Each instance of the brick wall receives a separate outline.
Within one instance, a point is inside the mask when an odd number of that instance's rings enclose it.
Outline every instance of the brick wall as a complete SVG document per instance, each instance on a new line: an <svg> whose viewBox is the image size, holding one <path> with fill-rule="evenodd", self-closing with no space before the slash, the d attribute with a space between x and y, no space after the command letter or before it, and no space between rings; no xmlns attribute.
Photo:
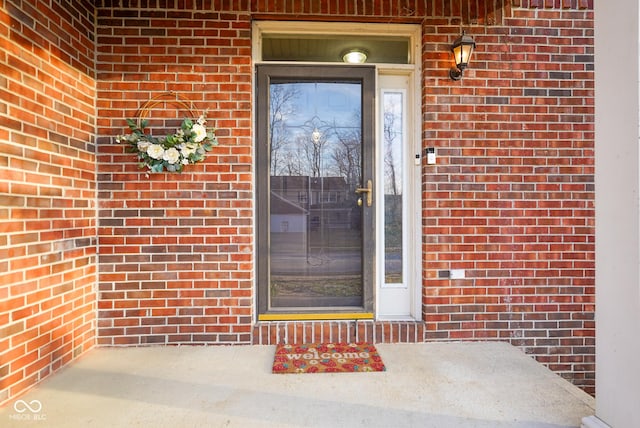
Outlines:
<svg viewBox="0 0 640 428"><path fill-rule="evenodd" d="M6 0L0 2L0 403L10 400L93 346L95 338L95 309L96 257L94 120L95 114L94 41L93 7L89 2Z"/></svg>
<svg viewBox="0 0 640 428"><path fill-rule="evenodd" d="M533 10L514 7L501 26L488 27L472 26L466 28L478 45L470 68L459 83L446 80L443 53L457 31L457 20L426 20L424 27L425 40L424 145L435 147L440 163L423 168L423 220L424 306L427 340L506 339L587 391L594 392L594 190L593 9L561 9L558 2L529 2ZM445 270L465 268L467 278L460 280L442 279Z"/></svg>
<svg viewBox="0 0 640 428"><path fill-rule="evenodd" d="M253 150L251 128L252 74L250 28L251 19L286 19L347 20L423 23L423 147L437 147L438 166L423 166L423 252L424 340L507 340L588 391L593 392L594 313L593 136L593 3L581 0L470 2L460 0L389 2L154 1L141 4L135 0L118 2L97 1L97 22L99 254L100 259L98 342L107 345L159 343L236 343L265 342L309 328L349 328L347 323L260 325L253 330ZM137 169L134 157L112 138L126 129L125 118L134 116L141 104L156 94L174 90L200 110L210 108L210 118L219 130L220 144L202 164L188 166L183 174L146 175ZM449 45L458 36L462 25L479 45L470 68L459 83L448 79ZM465 268L468 278L461 280L442 279L442 271ZM175 105L164 105L151 115L180 114Z"/></svg>
<svg viewBox="0 0 640 428"><path fill-rule="evenodd" d="M593 392L593 5L592 0L437 1L373 2L164 1L95 1L98 27L94 29L94 9L90 2L7 0L0 2L0 229L0 402L6 402L93 346L97 325L101 344L186 343L263 343L307 337L362 337L376 341L487 339L510 341L588 391ZM250 21L255 18L423 22L423 147L437 147L440 164L423 168L423 275L425 324L322 322L260 324L253 329L253 242ZM113 137L125 130L124 118L133 116L144 101L163 91L176 91L198 110L209 109L222 143L207 160L179 175L146 176ZM448 47L463 25L479 44L471 67L459 83L447 79ZM443 270L466 269L466 280L442 279ZM179 117L176 106L164 105L150 115ZM101 276L96 276L96 236L99 244ZM98 158L94 157L94 132L97 124ZM96 281L100 292L97 312L94 291Z"/></svg>
<svg viewBox="0 0 640 428"><path fill-rule="evenodd" d="M98 340L102 345L202 343L250 343L253 308L253 260L251 106L252 97L251 72L250 13L246 12L221 12L183 7L160 9L112 8L98 8L97 52L99 109L98 113L99 153L98 157L99 257L100 262ZM126 152L123 145L114 142L114 136L126 131L125 117L132 118L145 101L164 92L173 92L200 113L208 108L208 124L216 127L219 144L202 163L187 166L182 174L148 174L138 169L135 156ZM148 111L147 118L157 119L167 116L181 118L189 114L180 104L168 102Z"/></svg>

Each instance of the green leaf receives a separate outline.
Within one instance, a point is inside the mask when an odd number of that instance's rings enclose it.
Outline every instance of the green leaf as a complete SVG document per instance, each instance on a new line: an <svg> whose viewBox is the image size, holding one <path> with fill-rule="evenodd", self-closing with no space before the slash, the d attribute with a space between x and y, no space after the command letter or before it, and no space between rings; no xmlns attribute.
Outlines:
<svg viewBox="0 0 640 428"><path fill-rule="evenodd" d="M138 127L136 121L132 119L126 119L126 121L129 127L132 131L134 131L139 128Z"/></svg>

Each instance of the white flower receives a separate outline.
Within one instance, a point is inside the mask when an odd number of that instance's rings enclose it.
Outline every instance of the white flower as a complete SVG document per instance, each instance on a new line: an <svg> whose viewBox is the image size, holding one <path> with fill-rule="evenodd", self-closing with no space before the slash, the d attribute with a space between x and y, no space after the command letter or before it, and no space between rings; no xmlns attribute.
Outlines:
<svg viewBox="0 0 640 428"><path fill-rule="evenodd" d="M137 143L137 147L140 152L146 152L151 143L147 141L138 141Z"/></svg>
<svg viewBox="0 0 640 428"><path fill-rule="evenodd" d="M175 148L171 148L165 151L164 152L162 158L170 164L175 164L178 160L180 156L180 152L176 149Z"/></svg>
<svg viewBox="0 0 640 428"><path fill-rule="evenodd" d="M206 115L201 115L196 120L190 119L184 119L180 128L173 134L155 138L144 133L144 125L138 126L132 119L127 121L132 132L128 134L115 136L118 142L129 144L131 151L136 152L140 161L139 168L147 167L151 173L161 172L165 170L171 172L182 171L184 165L198 162L204 159L207 150L210 150L211 145L217 145L213 131L208 131L206 125Z"/></svg>
<svg viewBox="0 0 640 428"><path fill-rule="evenodd" d="M191 154L195 153L196 149L195 145L191 144L184 144L184 143L179 146L179 148L182 154L185 158L189 157Z"/></svg>
<svg viewBox="0 0 640 428"><path fill-rule="evenodd" d="M206 128L202 125L198 123L193 125L192 129L192 133L196 134L194 140L197 144L198 143L204 140L207 136L207 132Z"/></svg>
<svg viewBox="0 0 640 428"><path fill-rule="evenodd" d="M147 148L147 153L151 158L158 159L162 159L164 152L165 151L161 145L157 144L150 144Z"/></svg>

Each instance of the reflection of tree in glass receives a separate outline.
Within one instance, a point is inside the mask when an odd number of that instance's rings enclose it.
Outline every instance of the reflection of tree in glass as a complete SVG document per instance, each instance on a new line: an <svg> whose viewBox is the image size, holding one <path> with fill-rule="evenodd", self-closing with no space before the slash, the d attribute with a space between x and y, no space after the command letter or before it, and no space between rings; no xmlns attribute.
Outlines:
<svg viewBox="0 0 640 428"><path fill-rule="evenodd" d="M397 163L402 159L395 159L401 156L402 130L401 104L398 98L399 94L386 94L384 102L383 132L384 142L384 173L385 213L385 246L388 253L391 249L400 247L402 240L402 187L401 183L402 175L401 166Z"/></svg>
<svg viewBox="0 0 640 428"><path fill-rule="evenodd" d="M292 175L292 168L295 169L295 164L287 161L291 161L292 156L284 149L290 136L287 126L287 119L294 114L296 109L295 101L300 95L298 88L294 85L288 84L270 84L270 108L269 139L271 166L271 175L281 175L284 171L288 175Z"/></svg>
<svg viewBox="0 0 640 428"><path fill-rule="evenodd" d="M400 178L396 166L397 161L394 157L394 153L397 148L396 138L402 135L398 119L402 119L398 116L396 103L390 100L385 103L384 118L384 143L385 151L384 155L385 171L385 193L396 196L401 194Z"/></svg>
<svg viewBox="0 0 640 428"><path fill-rule="evenodd" d="M322 170L323 166L322 157L324 154L324 149L328 142L328 136L326 132L320 132L315 128L308 128L313 130L307 133L299 134L297 140L299 147L302 147L302 152L304 153L304 157L308 166L309 176L314 177L321 177L324 171L326 177L326 171ZM313 132L317 132L317 137L313 137ZM324 169L328 166L324 165Z"/></svg>
<svg viewBox="0 0 640 428"><path fill-rule="evenodd" d="M335 133L337 141L332 154L332 159L338 175L345 178L350 193L352 194L356 188L360 186L361 178L361 142L360 111L353 113L353 126L336 128Z"/></svg>

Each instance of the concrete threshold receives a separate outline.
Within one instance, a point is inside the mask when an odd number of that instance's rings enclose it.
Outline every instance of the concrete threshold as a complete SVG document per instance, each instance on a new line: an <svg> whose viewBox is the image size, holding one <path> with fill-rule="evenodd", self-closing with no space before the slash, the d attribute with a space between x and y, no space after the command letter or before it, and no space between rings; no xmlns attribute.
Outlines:
<svg viewBox="0 0 640 428"><path fill-rule="evenodd" d="M582 418L594 414L594 399L509 344L495 342L464 343L376 344L388 371L371 373L275 374L270 373L275 346L148 347L144 348L97 348L77 362L65 368L23 396L0 409L0 427L11 427L308 427L542 427L547 428L578 427Z"/></svg>

